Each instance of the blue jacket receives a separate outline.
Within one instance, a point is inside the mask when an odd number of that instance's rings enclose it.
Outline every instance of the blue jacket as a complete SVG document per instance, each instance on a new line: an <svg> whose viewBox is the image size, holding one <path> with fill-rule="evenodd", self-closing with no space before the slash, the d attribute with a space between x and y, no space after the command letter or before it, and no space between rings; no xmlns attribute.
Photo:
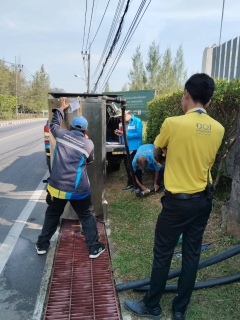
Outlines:
<svg viewBox="0 0 240 320"><path fill-rule="evenodd" d="M137 152L134 157L132 163L133 169L135 173L138 168L140 167L137 166L137 161L138 157L143 156L147 158L148 162L146 169L158 171L159 171L163 168L160 166L158 166L154 158L154 144L144 144L138 148Z"/></svg>
<svg viewBox="0 0 240 320"><path fill-rule="evenodd" d="M59 196L51 194L52 196L56 196L60 198L71 199L81 199L90 195L90 185L87 173L86 164L90 164L94 159L94 145L91 140L84 137L83 133L77 130L73 130L71 131L61 128L62 120L64 117L64 113L60 108L55 110L50 127L51 132L56 140L56 145L54 151L52 162L52 171L48 182L50 186L48 189L50 193L59 191ZM51 187L57 189L52 191Z"/></svg>
<svg viewBox="0 0 240 320"><path fill-rule="evenodd" d="M127 128L127 132L126 134L128 142L129 150L129 151L133 151L138 149L142 144L142 131L143 127L141 119L138 118L133 115L132 115ZM124 140L122 136L121 139L121 143L124 144Z"/></svg>

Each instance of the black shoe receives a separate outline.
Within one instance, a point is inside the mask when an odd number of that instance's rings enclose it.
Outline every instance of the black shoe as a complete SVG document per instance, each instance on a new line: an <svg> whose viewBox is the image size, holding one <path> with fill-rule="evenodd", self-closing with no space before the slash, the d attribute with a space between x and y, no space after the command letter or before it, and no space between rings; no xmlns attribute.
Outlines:
<svg viewBox="0 0 240 320"><path fill-rule="evenodd" d="M124 191L128 191L133 190L133 185L128 185L127 187L122 189Z"/></svg>
<svg viewBox="0 0 240 320"><path fill-rule="evenodd" d="M160 181L159 188L156 192L158 193L162 193L164 190L164 185L163 180L161 183Z"/></svg>
<svg viewBox="0 0 240 320"><path fill-rule="evenodd" d="M41 255L46 254L47 250L48 249L43 249L39 248L37 244L36 243L35 247L38 254Z"/></svg>
<svg viewBox="0 0 240 320"><path fill-rule="evenodd" d="M162 187L160 187L157 191L156 193L160 194L160 193L164 192L164 188L165 190L164 186Z"/></svg>
<svg viewBox="0 0 240 320"><path fill-rule="evenodd" d="M162 316L162 312L160 306L155 309L148 309L143 301L144 300L138 301L136 301L127 299L124 303L125 307L129 310L134 314L141 317L146 317L150 319L156 320L160 320Z"/></svg>
<svg viewBox="0 0 240 320"><path fill-rule="evenodd" d="M184 320L186 319L186 315L187 311L186 311L183 313L176 311L172 310L172 319L175 320Z"/></svg>
<svg viewBox="0 0 240 320"><path fill-rule="evenodd" d="M105 250L105 245L101 243L98 244L89 248L90 254L89 253L89 258L96 258L100 256Z"/></svg>

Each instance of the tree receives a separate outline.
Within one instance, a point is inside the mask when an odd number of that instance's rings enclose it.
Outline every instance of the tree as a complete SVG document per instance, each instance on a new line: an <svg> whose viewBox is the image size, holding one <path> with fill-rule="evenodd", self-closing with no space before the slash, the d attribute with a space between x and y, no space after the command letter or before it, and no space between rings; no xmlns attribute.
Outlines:
<svg viewBox="0 0 240 320"><path fill-rule="evenodd" d="M187 71L184 66L184 60L182 46L180 45L176 53L175 57L172 56L171 48L169 47L165 50L164 55L160 53L159 45L157 45L154 40L149 47L148 55L148 59L144 68L144 65L142 55L140 51L140 44L136 49L136 51L132 58L133 68L128 75L130 80L129 85L129 90L156 89L161 94L171 93L183 87L185 82L187 78Z"/></svg>
<svg viewBox="0 0 240 320"><path fill-rule="evenodd" d="M173 68L172 63L173 65L172 58L172 53L170 48L171 47L167 48L163 55L163 58L161 70L161 74L159 78L159 82L160 88L159 87L160 93L169 93L174 91L174 84L175 82Z"/></svg>
<svg viewBox="0 0 240 320"><path fill-rule="evenodd" d="M129 84L129 89L130 91L137 90L142 90L146 88L147 78L146 79L146 74L144 69L144 65L142 55L140 51L140 44L136 49L136 51L132 58L133 68L133 70L130 70L130 71L128 75L130 81Z"/></svg>
<svg viewBox="0 0 240 320"><path fill-rule="evenodd" d="M40 71L35 72L34 78L31 84L31 86L28 93L28 107L36 112L40 112L43 110L48 109L48 94L50 91L50 80L48 75L45 71L43 64L40 69Z"/></svg>
<svg viewBox="0 0 240 320"><path fill-rule="evenodd" d="M240 239L240 109L239 107L238 122L238 126L237 130L235 146L234 163L234 170L232 184L231 195L228 208L228 217L227 230L230 235L234 236L239 239Z"/></svg>
<svg viewBox="0 0 240 320"><path fill-rule="evenodd" d="M108 81L105 85L105 89L104 92L110 92L109 84Z"/></svg>
<svg viewBox="0 0 240 320"><path fill-rule="evenodd" d="M176 90L182 88L187 79L187 70L185 70L184 58L183 53L182 45L180 45L176 53L175 60L174 58L173 68L174 80L175 84L174 85Z"/></svg>
<svg viewBox="0 0 240 320"><path fill-rule="evenodd" d="M17 102L15 101L17 100L16 97L3 95L4 94L0 94L0 118L5 118L12 117L15 111L15 107Z"/></svg>
<svg viewBox="0 0 240 320"><path fill-rule="evenodd" d="M128 91L128 87L126 82L123 86L121 91Z"/></svg>
<svg viewBox="0 0 240 320"><path fill-rule="evenodd" d="M153 41L149 48L148 55L148 60L146 65L147 77L147 87L148 89L152 89L155 88L155 89L159 88L159 81L161 74L161 59L162 59L158 45L156 45L155 41Z"/></svg>

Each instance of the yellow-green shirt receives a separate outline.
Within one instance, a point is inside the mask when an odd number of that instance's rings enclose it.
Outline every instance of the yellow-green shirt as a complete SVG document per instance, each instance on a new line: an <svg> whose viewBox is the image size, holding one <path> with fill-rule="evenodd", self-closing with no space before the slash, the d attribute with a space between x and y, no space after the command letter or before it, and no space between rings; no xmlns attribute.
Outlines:
<svg viewBox="0 0 240 320"><path fill-rule="evenodd" d="M193 108L184 115L175 117L166 118L160 130L160 134L156 138L154 144L156 148L167 148L166 163L164 177L165 189L173 193L186 193L190 194L202 191L206 188L208 171L213 165L218 150L221 144L224 133L224 127L218 122L206 114L206 110L202 108Z"/></svg>

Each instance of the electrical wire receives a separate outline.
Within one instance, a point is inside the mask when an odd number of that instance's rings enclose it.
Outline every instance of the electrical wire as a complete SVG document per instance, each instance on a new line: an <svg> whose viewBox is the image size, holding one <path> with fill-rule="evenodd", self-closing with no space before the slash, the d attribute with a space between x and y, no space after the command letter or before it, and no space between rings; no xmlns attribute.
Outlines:
<svg viewBox="0 0 240 320"><path fill-rule="evenodd" d="M83 52L84 44L85 36L85 32L86 22L87 8L87 0L86 1L85 15L84 30L83 41L82 50L82 54Z"/></svg>
<svg viewBox="0 0 240 320"><path fill-rule="evenodd" d="M103 65L103 67L97 80L94 87L94 92L95 92L99 81L104 71L106 65L117 43L120 37L122 29L124 19L129 7L130 1L132 0L128 0L125 8L123 16L122 15L121 20L117 31L114 38L113 42L111 46L108 54Z"/></svg>
<svg viewBox="0 0 240 320"><path fill-rule="evenodd" d="M130 39L129 38L134 26L145 4L146 0L143 0L139 7L137 12L131 25L119 50L115 57L113 62L103 83L102 90L100 91L103 91L103 89L108 81L117 64L121 57L124 51L131 38ZM134 33L136 29L135 27L134 31L131 36L132 38L133 33ZM144 14L147 8L146 8L143 14ZM140 18L140 20L139 23L141 20ZM127 40L129 39L129 41ZM115 63L115 65L113 64ZM114 65L114 68L113 66Z"/></svg>
<svg viewBox="0 0 240 320"><path fill-rule="evenodd" d="M90 23L88 32L88 36L86 46L85 52L87 52L87 48L88 44L89 36L91 28L92 18L94 8L95 0L93 0L92 10L91 15Z"/></svg>
<svg viewBox="0 0 240 320"><path fill-rule="evenodd" d="M23 75L24 73L24 77L25 75L31 82L33 80L32 76L30 77L23 68L22 70L21 68Z"/></svg>
<svg viewBox="0 0 240 320"><path fill-rule="evenodd" d="M152 0L150 0L140 18L136 26L137 19L138 19L143 8L146 2L146 0L145 1L143 0L138 10L132 23L118 52L113 62L103 83L103 85L101 91L103 91L103 90L110 78L122 55L130 41L137 28L143 17L151 1ZM134 27L135 25L135 29Z"/></svg>
<svg viewBox="0 0 240 320"><path fill-rule="evenodd" d="M95 70L93 74L92 79L94 79L94 78L97 73L104 58L106 52L108 48L116 27L118 19L124 3L124 0L122 3L122 0L119 0L118 3L113 19L111 26L106 43L105 44L104 49L102 53L101 57Z"/></svg>
<svg viewBox="0 0 240 320"><path fill-rule="evenodd" d="M35 77L32 75L30 71L28 71L28 70L23 64L22 67L24 70L24 71L28 73L30 77L31 76L33 78Z"/></svg>
<svg viewBox="0 0 240 320"><path fill-rule="evenodd" d="M27 76L32 82L32 80L34 77L31 73L24 65L20 64L13 63L3 60L2 59L3 63L9 63L7 64L13 65L20 69L20 71L22 71L26 77Z"/></svg>
<svg viewBox="0 0 240 320"><path fill-rule="evenodd" d="M101 26L103 20L106 13L108 7L111 0L109 0L106 7L103 15L99 25L95 34L92 41L91 42L87 50L88 51L93 43Z"/></svg>
<svg viewBox="0 0 240 320"><path fill-rule="evenodd" d="M120 14L122 10L123 6L125 0L122 3L122 0L119 0L118 3L117 8L114 15L110 30L109 31L108 37L105 44L104 49L102 53L101 57L95 70L92 76L92 80L94 83L94 80L97 75L98 70L99 70L106 53L108 49L114 33L116 28L117 23L119 19Z"/></svg>

